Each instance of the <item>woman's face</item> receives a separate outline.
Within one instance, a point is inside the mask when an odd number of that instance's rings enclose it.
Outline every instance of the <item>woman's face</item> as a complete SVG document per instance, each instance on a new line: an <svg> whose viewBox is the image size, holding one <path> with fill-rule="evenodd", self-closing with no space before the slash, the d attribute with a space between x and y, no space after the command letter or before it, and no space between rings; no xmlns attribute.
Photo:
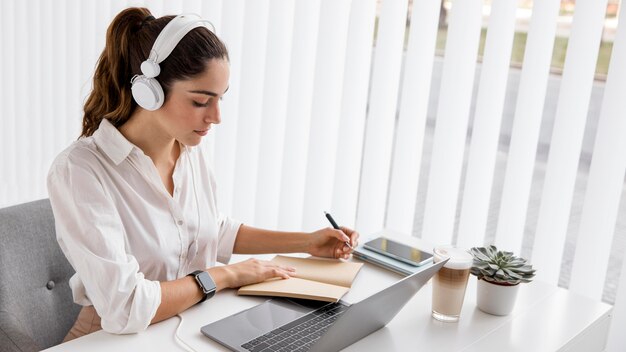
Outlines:
<svg viewBox="0 0 626 352"><path fill-rule="evenodd" d="M181 81L175 81L170 88L165 104L158 111L158 120L164 130L173 138L185 145L194 146L199 144L203 136L207 135L212 124L219 124L221 120L220 111L220 102L229 85L229 66L227 61L223 59L211 59L205 71L193 79Z"/></svg>

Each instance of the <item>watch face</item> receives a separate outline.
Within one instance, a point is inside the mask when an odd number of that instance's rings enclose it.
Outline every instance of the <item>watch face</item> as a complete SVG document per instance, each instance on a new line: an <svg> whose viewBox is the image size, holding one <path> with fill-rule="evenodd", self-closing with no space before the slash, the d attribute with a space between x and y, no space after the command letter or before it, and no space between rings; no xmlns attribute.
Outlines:
<svg viewBox="0 0 626 352"><path fill-rule="evenodd" d="M206 271L203 271L203 272L197 275L197 278L201 284L205 293L209 293L216 290L216 286L214 282L210 276Z"/></svg>

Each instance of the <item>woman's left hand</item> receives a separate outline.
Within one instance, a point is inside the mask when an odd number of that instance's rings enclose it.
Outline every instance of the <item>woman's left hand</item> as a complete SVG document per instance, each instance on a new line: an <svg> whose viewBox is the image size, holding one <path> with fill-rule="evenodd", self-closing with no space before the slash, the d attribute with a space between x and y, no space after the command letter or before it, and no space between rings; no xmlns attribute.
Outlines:
<svg viewBox="0 0 626 352"><path fill-rule="evenodd" d="M311 242L309 245L308 253L314 256L346 259L349 257L352 250L346 243L347 241L354 249L358 244L359 233L356 231L345 227L341 227L340 230L328 227L314 232L310 234Z"/></svg>

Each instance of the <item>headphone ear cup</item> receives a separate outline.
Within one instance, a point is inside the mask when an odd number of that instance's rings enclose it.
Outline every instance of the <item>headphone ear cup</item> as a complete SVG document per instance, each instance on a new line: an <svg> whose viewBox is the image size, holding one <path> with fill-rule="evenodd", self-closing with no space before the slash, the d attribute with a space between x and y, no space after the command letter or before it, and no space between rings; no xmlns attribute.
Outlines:
<svg viewBox="0 0 626 352"><path fill-rule="evenodd" d="M139 106L147 110L152 111L159 109L162 105L164 101L164 93L162 88L158 81L154 78L150 78L143 76L137 76L133 81L131 86L132 96Z"/></svg>

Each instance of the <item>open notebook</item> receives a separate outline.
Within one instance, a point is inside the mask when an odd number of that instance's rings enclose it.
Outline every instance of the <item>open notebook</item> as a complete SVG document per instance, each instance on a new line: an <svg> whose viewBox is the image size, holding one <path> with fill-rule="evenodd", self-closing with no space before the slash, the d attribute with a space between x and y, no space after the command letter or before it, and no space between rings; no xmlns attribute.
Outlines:
<svg viewBox="0 0 626 352"><path fill-rule="evenodd" d="M350 288L356 276L363 264L359 263L344 262L339 260L330 260L311 258L297 258L278 255L271 260L281 266L290 266L296 268L296 276L286 279L272 279L263 282L242 287L238 291L238 295L259 295L298 298L333 302L337 302Z"/></svg>

